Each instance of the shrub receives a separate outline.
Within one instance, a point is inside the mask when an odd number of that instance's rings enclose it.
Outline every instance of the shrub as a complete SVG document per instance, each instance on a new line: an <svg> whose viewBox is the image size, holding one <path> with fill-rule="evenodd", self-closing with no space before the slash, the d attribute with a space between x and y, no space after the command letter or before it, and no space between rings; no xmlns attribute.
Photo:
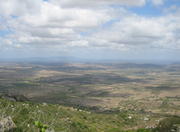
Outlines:
<svg viewBox="0 0 180 132"><path fill-rule="evenodd" d="M35 120L34 124L39 130L39 132L45 132L48 127L47 125L40 123L42 122L36 121Z"/></svg>

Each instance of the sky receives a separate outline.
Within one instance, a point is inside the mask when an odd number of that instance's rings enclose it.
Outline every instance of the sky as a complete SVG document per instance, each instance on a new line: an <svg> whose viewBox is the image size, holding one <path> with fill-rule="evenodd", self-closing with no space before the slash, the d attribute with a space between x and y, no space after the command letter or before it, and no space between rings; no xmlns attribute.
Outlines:
<svg viewBox="0 0 180 132"><path fill-rule="evenodd" d="M56 58L60 57L69 58L78 58L90 60L153 60L158 61L163 60L180 61L180 0L0 0L0 58L6 59L11 58L33 58L31 57Z"/></svg>

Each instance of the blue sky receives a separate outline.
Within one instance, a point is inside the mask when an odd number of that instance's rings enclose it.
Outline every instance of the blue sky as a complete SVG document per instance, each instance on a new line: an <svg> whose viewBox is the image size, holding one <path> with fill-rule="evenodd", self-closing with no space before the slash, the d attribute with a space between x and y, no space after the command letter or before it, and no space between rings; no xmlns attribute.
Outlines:
<svg viewBox="0 0 180 132"><path fill-rule="evenodd" d="M147 2L144 6L140 7L129 7L128 9L133 12L139 15L141 15L147 17L156 17L164 15L168 14L167 13L167 12L164 11L165 9L170 8L173 6L175 6L179 7L180 5L180 1L178 0L164 0L163 3L164 4L158 5L154 5L151 1L147 1ZM174 10L172 10L168 12L168 13L172 12L176 11L176 9Z"/></svg>
<svg viewBox="0 0 180 132"><path fill-rule="evenodd" d="M105 59L112 60L116 59L125 60L166 60L179 61L180 55L180 0L97 0L45 0L24 0L23 2L19 0L5 0L7 1L0 0L0 58L20 58L43 57L58 57L81 58L89 60L98 59Z"/></svg>

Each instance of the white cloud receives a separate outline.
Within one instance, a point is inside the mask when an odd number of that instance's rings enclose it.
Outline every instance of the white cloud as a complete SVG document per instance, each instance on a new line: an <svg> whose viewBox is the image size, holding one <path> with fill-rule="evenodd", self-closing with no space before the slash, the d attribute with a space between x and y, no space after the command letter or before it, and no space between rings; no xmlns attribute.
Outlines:
<svg viewBox="0 0 180 132"><path fill-rule="evenodd" d="M96 0L49 0L49 2L45 2L41 0L24 0L23 2L20 0L5 0L7 1L0 0L0 15L4 21L0 20L0 30L8 29L12 30L12 33L7 35L4 38L0 37L2 44L0 44L1 49L9 48L26 49L27 51L27 47L32 47L29 49L38 50L45 49L45 51L67 51L70 49L82 48L82 50L93 49L110 50L126 52L153 48L158 49L180 49L180 23L180 12L176 11L175 13L157 17L147 17L138 15L128 11L127 9L122 7L117 9L107 5L115 4L133 6L141 6L145 4L145 0ZM158 0L152 2L156 5L164 4L162 0ZM18 17L11 17L12 15Z"/></svg>
<svg viewBox="0 0 180 132"><path fill-rule="evenodd" d="M134 6L143 6L146 2L146 0L49 0L53 3L61 5L63 7L79 7L83 8L94 7L100 6L113 5L119 5Z"/></svg>
<svg viewBox="0 0 180 132"><path fill-rule="evenodd" d="M19 15L16 19L11 18L7 18L7 26L14 30L15 34L11 35L10 37L14 39L16 43L27 44L40 44L45 45L49 44L54 45L60 44L61 45L63 44L72 46L73 45L80 45L85 46L84 40L79 40L83 38L81 38L80 32L86 31L90 29L91 30L96 28L112 18L109 13L108 14L106 9L95 10L91 9L69 8L62 8L59 6L46 2L42 2L40 7L39 12L30 14L28 13ZM84 42L81 45L80 42Z"/></svg>
<svg viewBox="0 0 180 132"><path fill-rule="evenodd" d="M12 15L16 16L21 15L28 13L33 14L38 12L39 11L39 7L41 4L42 3L41 0L0 0L0 14L3 16L8 16Z"/></svg>
<svg viewBox="0 0 180 132"><path fill-rule="evenodd" d="M117 47L119 44L121 48L123 46L122 45L130 50L134 50L137 46L138 49L143 48L150 48L155 47L161 49L159 48L173 49L177 48L176 45L179 40L178 36L180 32L179 33L177 32L180 21L177 17L170 15L157 18L156 17L152 18L148 18L140 16L134 15L129 15L128 17L126 16L113 24L112 27L105 29L93 34L90 39L93 42L95 42L95 45L103 47L115 47L115 49L118 49L114 46L116 43Z"/></svg>
<svg viewBox="0 0 180 132"><path fill-rule="evenodd" d="M162 5L164 2L164 0L152 0L152 3L157 6L160 5Z"/></svg>

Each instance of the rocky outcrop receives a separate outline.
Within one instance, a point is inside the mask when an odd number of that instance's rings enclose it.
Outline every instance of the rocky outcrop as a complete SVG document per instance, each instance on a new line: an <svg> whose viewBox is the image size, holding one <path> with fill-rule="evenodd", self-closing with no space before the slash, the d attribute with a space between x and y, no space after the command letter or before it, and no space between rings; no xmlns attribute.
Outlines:
<svg viewBox="0 0 180 132"><path fill-rule="evenodd" d="M16 126L11 117L7 117L5 118L0 119L0 132L11 131L13 131L14 128L15 130Z"/></svg>

